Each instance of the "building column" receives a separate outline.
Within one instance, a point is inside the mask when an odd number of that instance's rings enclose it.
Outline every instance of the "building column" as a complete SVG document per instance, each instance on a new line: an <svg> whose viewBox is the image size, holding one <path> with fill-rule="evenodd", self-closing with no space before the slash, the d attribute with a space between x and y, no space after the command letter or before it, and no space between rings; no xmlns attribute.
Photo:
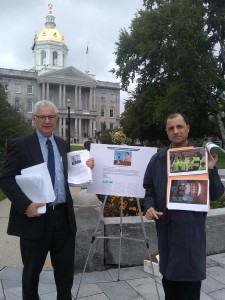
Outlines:
<svg viewBox="0 0 225 300"><path fill-rule="evenodd" d="M89 91L89 98L88 102L89 100L88 107L89 112L90 111L94 110L92 108L93 104L92 99L92 88L90 88Z"/></svg>
<svg viewBox="0 0 225 300"><path fill-rule="evenodd" d="M78 104L77 90L77 86L75 86L74 89L75 96L74 97L75 102L74 106L74 110L78 110L79 109Z"/></svg>
<svg viewBox="0 0 225 300"><path fill-rule="evenodd" d="M80 141L82 138L81 125L81 119L78 119L79 125L79 130L78 128L79 132L78 137Z"/></svg>
<svg viewBox="0 0 225 300"><path fill-rule="evenodd" d="M62 118L59 118L59 136L62 137L62 127L63 129L62 124Z"/></svg>
<svg viewBox="0 0 225 300"><path fill-rule="evenodd" d="M74 136L77 142L78 134L77 122L77 118L75 118L74 121Z"/></svg>
<svg viewBox="0 0 225 300"><path fill-rule="evenodd" d="M82 110L81 95L81 86L79 86L78 89L78 101L79 105L78 103L79 109L80 110Z"/></svg>
<svg viewBox="0 0 225 300"><path fill-rule="evenodd" d="M93 88L93 110L96 111L97 110L96 105L96 90L97 89Z"/></svg>
<svg viewBox="0 0 225 300"><path fill-rule="evenodd" d="M93 137L93 121L91 118L89 121L89 133L88 131L89 137Z"/></svg>
<svg viewBox="0 0 225 300"><path fill-rule="evenodd" d="M49 100L49 83L46 83L46 100Z"/></svg>
<svg viewBox="0 0 225 300"><path fill-rule="evenodd" d="M42 100L46 99L45 98L45 83L42 83Z"/></svg>
<svg viewBox="0 0 225 300"><path fill-rule="evenodd" d="M66 118L64 118L62 119L63 123L63 138L66 138Z"/></svg>
<svg viewBox="0 0 225 300"><path fill-rule="evenodd" d="M59 108L63 108L62 103L62 84L59 84Z"/></svg>
<svg viewBox="0 0 225 300"><path fill-rule="evenodd" d="M62 105L65 109L66 105L66 85L63 85L63 101Z"/></svg>

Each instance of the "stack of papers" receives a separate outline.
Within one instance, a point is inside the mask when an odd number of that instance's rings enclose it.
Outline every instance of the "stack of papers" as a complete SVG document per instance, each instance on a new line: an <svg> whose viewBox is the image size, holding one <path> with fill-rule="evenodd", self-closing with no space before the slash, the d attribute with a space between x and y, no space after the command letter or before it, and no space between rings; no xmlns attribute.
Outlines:
<svg viewBox="0 0 225 300"><path fill-rule="evenodd" d="M49 203L54 201L55 199L55 195L52 184L48 169L46 164L45 162L41 164L40 164L21 170L21 175L17 175L15 178L17 183L23 192L32 202L39 203ZM45 213L46 211L46 204L45 206L39 207L38 210L39 213Z"/></svg>

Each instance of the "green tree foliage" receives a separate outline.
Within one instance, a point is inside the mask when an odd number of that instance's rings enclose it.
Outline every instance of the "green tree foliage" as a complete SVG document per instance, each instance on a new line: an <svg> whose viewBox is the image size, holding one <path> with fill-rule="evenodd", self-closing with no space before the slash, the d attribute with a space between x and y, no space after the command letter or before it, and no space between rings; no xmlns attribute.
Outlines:
<svg viewBox="0 0 225 300"><path fill-rule="evenodd" d="M33 130L31 125L27 123L23 116L15 111L10 105L6 99L4 88L0 85L0 139L0 165L1 167L3 161L7 145L11 138L27 134L32 132L32 130Z"/></svg>
<svg viewBox="0 0 225 300"><path fill-rule="evenodd" d="M125 29L121 30L116 52L116 59L117 69L112 70L121 80L123 89L127 90L131 82L136 81L136 88L132 96L134 101L130 100L125 104L125 111L122 115L122 125L126 134L132 137L153 140L157 136L165 139L163 119L170 112L178 111L186 114L190 120L192 136L201 136L207 132L209 124L213 129L217 127L215 120L209 117L217 114L222 102L218 101L217 91L219 86L224 86L224 80L218 68L217 60L213 54L214 45L209 38L206 29L207 6L200 0L148 1L144 1L145 9L140 10L133 20L129 32Z"/></svg>

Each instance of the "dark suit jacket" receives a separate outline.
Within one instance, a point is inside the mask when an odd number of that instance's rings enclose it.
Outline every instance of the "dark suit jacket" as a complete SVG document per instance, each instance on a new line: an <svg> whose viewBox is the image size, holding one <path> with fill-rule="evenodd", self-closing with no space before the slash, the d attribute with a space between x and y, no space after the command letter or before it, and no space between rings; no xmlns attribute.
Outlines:
<svg viewBox="0 0 225 300"><path fill-rule="evenodd" d="M44 162L38 138L35 131L33 134L26 136L13 139L9 145L7 153L6 160L0 175L0 187L12 203L11 206L7 234L13 235L35 240L40 238L45 230L46 220L46 214L42 214L41 217L28 218L24 213L31 202L28 197L24 194L16 183L15 176L21 174L21 169L33 166ZM76 233L76 225L72 199L69 189L69 186L67 180L67 170L68 172L67 160L68 144L62 139L56 136L54 137L63 161L65 181L66 200L68 204L68 213L70 226L72 232Z"/></svg>

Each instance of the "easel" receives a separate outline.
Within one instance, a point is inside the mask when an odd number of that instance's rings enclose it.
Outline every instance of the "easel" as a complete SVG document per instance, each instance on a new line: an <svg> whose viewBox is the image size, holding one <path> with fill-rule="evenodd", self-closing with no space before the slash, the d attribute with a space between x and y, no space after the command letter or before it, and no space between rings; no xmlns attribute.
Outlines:
<svg viewBox="0 0 225 300"><path fill-rule="evenodd" d="M149 246L149 244L146 232L144 225L143 217L141 214L141 208L139 198L136 198L138 208L140 215L142 229L143 231L144 239L139 239L124 237L122 235L122 228L123 220L122 222L123 216L123 197L121 197L120 212L120 235L117 237L96 237L97 232L99 225L104 209L108 196L105 196L101 210L95 230L91 240L91 244L88 253L85 263L84 268L79 281L77 292L75 298L75 300L77 299L82 281L84 273L85 273L87 265L93 245L94 241L98 238L107 239L119 239L119 253L118 274L118 281L120 281L120 270L121 252L122 238L124 239L138 241L145 242L148 251L148 255L150 262L151 265L153 278L157 293L157 296L158 300L160 300L159 292L156 279L152 261Z"/></svg>

